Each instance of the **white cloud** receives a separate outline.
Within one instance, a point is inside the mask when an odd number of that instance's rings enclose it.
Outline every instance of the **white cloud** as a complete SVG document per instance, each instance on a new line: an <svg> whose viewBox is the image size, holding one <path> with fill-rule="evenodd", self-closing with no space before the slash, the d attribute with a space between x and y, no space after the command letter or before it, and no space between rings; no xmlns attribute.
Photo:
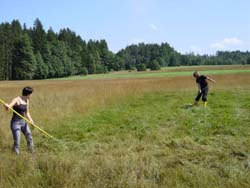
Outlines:
<svg viewBox="0 0 250 188"><path fill-rule="evenodd" d="M234 38L227 38L222 41L225 45L240 45L244 43L239 39L235 38Z"/></svg>
<svg viewBox="0 0 250 188"><path fill-rule="evenodd" d="M233 37L235 38L226 38L219 42L214 43L210 45L211 48L220 49L224 49L231 48L237 46L239 46L243 44L243 40L242 42L240 39Z"/></svg>
<svg viewBox="0 0 250 188"><path fill-rule="evenodd" d="M211 48L220 49L225 49L225 45L221 43L215 43L210 45Z"/></svg>
<svg viewBox="0 0 250 188"><path fill-rule="evenodd" d="M151 24L149 25L152 30L157 31L158 29L158 28L155 24Z"/></svg>

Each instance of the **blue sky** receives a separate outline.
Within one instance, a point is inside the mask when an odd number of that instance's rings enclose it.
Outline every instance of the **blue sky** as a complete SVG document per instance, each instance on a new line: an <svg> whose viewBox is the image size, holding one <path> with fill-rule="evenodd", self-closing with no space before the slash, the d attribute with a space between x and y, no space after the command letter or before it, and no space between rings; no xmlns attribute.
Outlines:
<svg viewBox="0 0 250 188"><path fill-rule="evenodd" d="M22 24L25 23L28 27L32 27L35 19L39 17L46 31L51 26L56 33L62 28L69 28L77 33L85 40L93 39L95 40L104 39L108 42L109 49L115 52L131 44L136 44L140 42L149 43L158 43L167 42L178 51L182 53L188 53L192 52L202 54L213 54L218 50L233 50L250 51L250 0L4 0L0 0L0 23L5 22L10 22L14 19L18 19Z"/></svg>

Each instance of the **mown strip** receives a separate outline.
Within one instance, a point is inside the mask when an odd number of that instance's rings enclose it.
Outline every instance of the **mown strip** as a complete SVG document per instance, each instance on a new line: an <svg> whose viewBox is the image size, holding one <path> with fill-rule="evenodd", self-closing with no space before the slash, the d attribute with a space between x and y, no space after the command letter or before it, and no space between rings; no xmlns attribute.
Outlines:
<svg viewBox="0 0 250 188"><path fill-rule="evenodd" d="M89 80L94 79L105 79L124 78L143 78L162 77L168 77L181 76L185 76L192 75L193 71L189 71L169 72L162 72L158 71L160 72L134 72L119 74L120 73L112 74L99 74L83 76L75 76L64 78L59 78L59 80L80 80L85 79ZM235 74L250 73L250 69L231 69L229 70L213 70L199 71L203 74L210 75L231 74Z"/></svg>

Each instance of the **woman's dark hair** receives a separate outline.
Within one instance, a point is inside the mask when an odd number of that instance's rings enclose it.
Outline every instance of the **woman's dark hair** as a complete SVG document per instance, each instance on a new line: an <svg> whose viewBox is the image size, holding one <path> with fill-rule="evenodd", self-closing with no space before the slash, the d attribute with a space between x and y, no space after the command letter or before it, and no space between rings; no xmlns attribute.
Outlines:
<svg viewBox="0 0 250 188"><path fill-rule="evenodd" d="M22 95L25 96L29 96L27 95L32 94L33 90L31 87L24 87L22 91Z"/></svg>

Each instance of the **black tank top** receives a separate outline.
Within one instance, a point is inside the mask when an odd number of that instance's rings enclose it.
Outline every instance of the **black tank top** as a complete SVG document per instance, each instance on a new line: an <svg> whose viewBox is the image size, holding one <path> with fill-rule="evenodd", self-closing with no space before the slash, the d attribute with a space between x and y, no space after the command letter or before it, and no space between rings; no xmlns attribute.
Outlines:
<svg viewBox="0 0 250 188"><path fill-rule="evenodd" d="M27 111L27 104L22 104L18 105L16 105L12 108L21 115L24 116ZM16 113L13 113L12 119L14 120L18 120L23 118L19 117Z"/></svg>
<svg viewBox="0 0 250 188"><path fill-rule="evenodd" d="M199 76L196 80L196 82L200 85L200 89L203 89L207 87L208 85L207 80L206 82L207 77L203 75Z"/></svg>

